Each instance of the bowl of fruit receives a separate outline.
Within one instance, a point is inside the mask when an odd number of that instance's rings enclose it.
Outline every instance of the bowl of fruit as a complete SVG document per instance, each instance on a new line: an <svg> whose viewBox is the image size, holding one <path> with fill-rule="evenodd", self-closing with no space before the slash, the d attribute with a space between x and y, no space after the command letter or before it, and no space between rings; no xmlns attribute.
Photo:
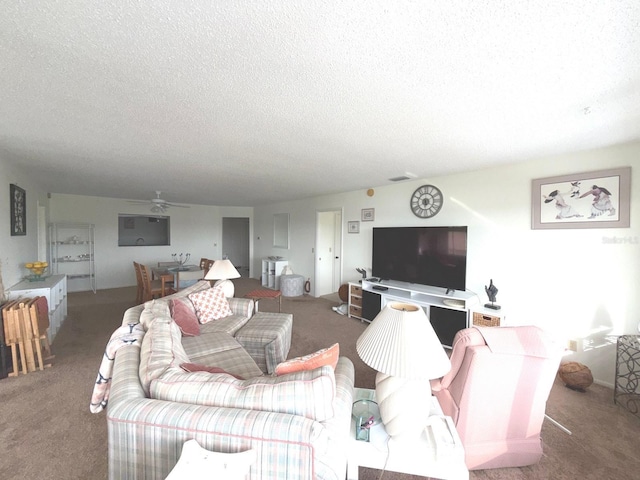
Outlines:
<svg viewBox="0 0 640 480"><path fill-rule="evenodd" d="M35 262L30 262L25 264L25 268L31 271L31 275L26 278L30 281L37 281L44 280L44 274L48 266L48 262L42 262L39 261Z"/></svg>

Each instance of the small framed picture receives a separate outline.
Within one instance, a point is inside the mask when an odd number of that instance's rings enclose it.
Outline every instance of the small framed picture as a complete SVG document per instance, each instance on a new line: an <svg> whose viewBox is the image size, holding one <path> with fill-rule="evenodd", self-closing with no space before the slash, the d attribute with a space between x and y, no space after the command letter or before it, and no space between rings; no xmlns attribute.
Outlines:
<svg viewBox="0 0 640 480"><path fill-rule="evenodd" d="M361 220L364 221L373 221L375 217L375 209L373 208L368 208L366 209L362 209L361 212Z"/></svg>
<svg viewBox="0 0 640 480"><path fill-rule="evenodd" d="M25 190L14 184L10 184L10 216L11 236L22 236L26 235L26 195Z"/></svg>
<svg viewBox="0 0 640 480"><path fill-rule="evenodd" d="M358 221L349 221L348 224L348 233L355 233L355 234L359 233L359 226L360 222Z"/></svg>

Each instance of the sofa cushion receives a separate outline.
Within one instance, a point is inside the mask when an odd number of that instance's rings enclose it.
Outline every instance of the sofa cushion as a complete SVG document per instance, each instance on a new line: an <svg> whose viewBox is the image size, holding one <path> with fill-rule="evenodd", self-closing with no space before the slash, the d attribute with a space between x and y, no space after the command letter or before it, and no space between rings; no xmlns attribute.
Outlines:
<svg viewBox="0 0 640 480"><path fill-rule="evenodd" d="M150 323L157 317L166 317L170 316L169 302L173 299L186 297L193 293L211 288L211 287L208 281L199 281L199 282L174 294L144 302L144 309L140 316L140 322L146 330Z"/></svg>
<svg viewBox="0 0 640 480"><path fill-rule="evenodd" d="M200 325L193 304L186 296L182 298L176 298L169 301L170 314L173 319L181 330L183 336L196 336L200 335Z"/></svg>
<svg viewBox="0 0 640 480"><path fill-rule="evenodd" d="M221 287L215 287L210 289L197 292L189 295L188 298L193 302L199 322L203 324L229 316L233 314Z"/></svg>
<svg viewBox="0 0 640 480"><path fill-rule="evenodd" d="M240 376L244 378L251 378L263 375L263 373L253 359L231 335L223 332L202 332L200 336L194 337L182 337L182 345L189 358L191 363L194 363L222 368L234 375Z"/></svg>
<svg viewBox="0 0 640 480"><path fill-rule="evenodd" d="M304 416L321 422L334 416L333 402L336 388L334 370L329 365L312 370L298 372L277 377L266 376L244 380L239 380L229 375L204 372L186 373L178 367L170 367L159 377L152 381L150 387L151 397L162 400L209 406L215 406L285 413Z"/></svg>
<svg viewBox="0 0 640 480"><path fill-rule="evenodd" d="M339 344L336 343L330 347L319 350L317 352L304 356L291 359L281 363L276 366L275 373L277 375L282 375L299 371L310 370L323 366L328 365L335 369L339 356Z"/></svg>
<svg viewBox="0 0 640 480"><path fill-rule="evenodd" d="M149 396L149 385L152 380L159 377L168 368L172 366L179 368L180 364L189 362L190 360L181 343L182 335L179 328L176 323L172 321L170 317L158 317L151 322L143 338L141 347L139 372L140 382L145 393Z"/></svg>
<svg viewBox="0 0 640 480"><path fill-rule="evenodd" d="M204 372L225 374L233 376L239 380L243 380L244 378L233 374L221 368L192 363L184 363L179 366L184 370L189 373L196 372Z"/></svg>

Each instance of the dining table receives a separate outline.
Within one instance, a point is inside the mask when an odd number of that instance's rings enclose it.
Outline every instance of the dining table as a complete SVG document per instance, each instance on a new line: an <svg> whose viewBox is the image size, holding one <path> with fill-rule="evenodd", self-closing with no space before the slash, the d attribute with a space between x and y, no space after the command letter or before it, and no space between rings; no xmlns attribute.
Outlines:
<svg viewBox="0 0 640 480"><path fill-rule="evenodd" d="M151 267L153 278L164 278L166 282L173 282L174 288L178 290L185 288L196 283L200 279L204 278L206 272L197 265L180 265L178 266L159 266ZM180 279L180 272L189 272L189 275L184 275L185 279ZM193 272L201 272L201 275L194 274Z"/></svg>

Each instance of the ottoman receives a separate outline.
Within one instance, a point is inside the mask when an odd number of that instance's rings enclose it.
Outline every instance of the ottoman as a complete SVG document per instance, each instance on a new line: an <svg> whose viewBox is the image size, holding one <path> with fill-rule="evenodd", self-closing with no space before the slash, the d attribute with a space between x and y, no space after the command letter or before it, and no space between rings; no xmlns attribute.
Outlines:
<svg viewBox="0 0 640 480"><path fill-rule="evenodd" d="M304 277L301 275L296 275L292 274L290 275L282 275L280 278L280 288L282 296L289 297L302 296L304 293Z"/></svg>
<svg viewBox="0 0 640 480"><path fill-rule="evenodd" d="M270 374L274 372L277 365L287 359L291 344L292 325L293 315L289 313L258 312L254 314L246 324L236 332L235 338L252 357L263 372Z"/></svg>

